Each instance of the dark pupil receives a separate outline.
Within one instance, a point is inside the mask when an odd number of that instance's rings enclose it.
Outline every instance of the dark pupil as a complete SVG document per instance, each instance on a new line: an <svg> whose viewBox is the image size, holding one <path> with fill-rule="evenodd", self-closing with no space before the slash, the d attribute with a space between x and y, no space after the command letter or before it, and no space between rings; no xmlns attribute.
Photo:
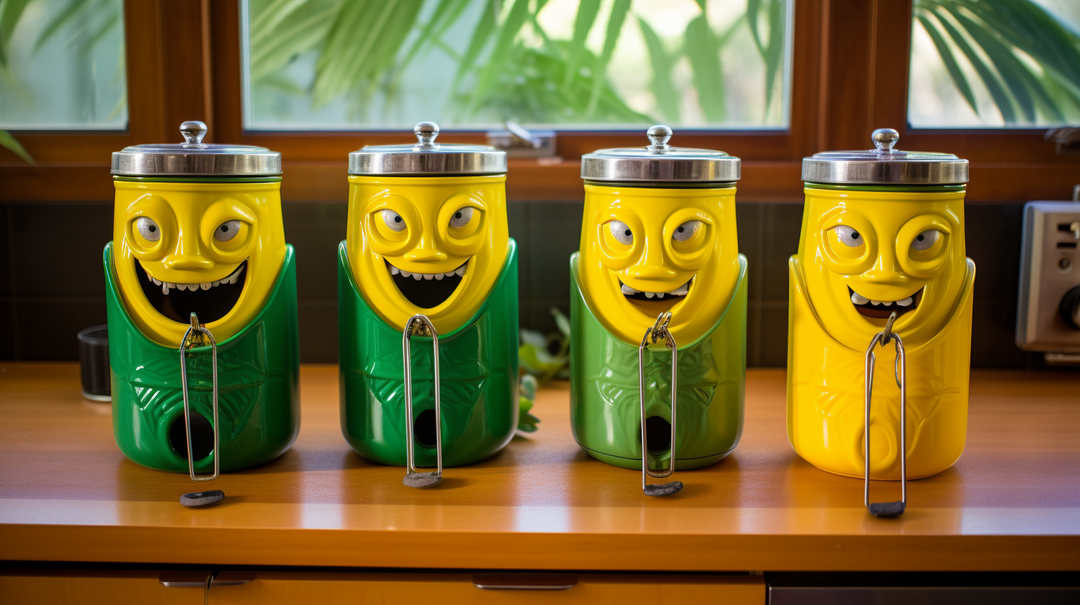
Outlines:
<svg viewBox="0 0 1080 605"><path fill-rule="evenodd" d="M680 226L677 229L678 232L680 233L684 232L684 227Z"/></svg>
<svg viewBox="0 0 1080 605"><path fill-rule="evenodd" d="M228 231L229 229L227 225L222 225L220 228L223 233L229 232Z"/></svg>
<svg viewBox="0 0 1080 605"><path fill-rule="evenodd" d="M459 219L462 218L462 214L460 211L455 213L455 218Z"/></svg>
<svg viewBox="0 0 1080 605"><path fill-rule="evenodd" d="M919 234L916 239L921 242L922 240L923 242L925 238L923 234Z"/></svg>
<svg viewBox="0 0 1080 605"><path fill-rule="evenodd" d="M148 231L152 233L156 232L157 228L157 227L153 225L149 225L151 226L148 226Z"/></svg>
<svg viewBox="0 0 1080 605"><path fill-rule="evenodd" d="M856 231L853 231L851 235L851 237L853 240L857 240L860 238L860 234Z"/></svg>
<svg viewBox="0 0 1080 605"><path fill-rule="evenodd" d="M624 235L629 238L632 234L631 230L628 229L624 231Z"/></svg>
<svg viewBox="0 0 1080 605"><path fill-rule="evenodd" d="M394 222L396 223L400 223L402 221L402 217L398 216L395 216L394 218Z"/></svg>

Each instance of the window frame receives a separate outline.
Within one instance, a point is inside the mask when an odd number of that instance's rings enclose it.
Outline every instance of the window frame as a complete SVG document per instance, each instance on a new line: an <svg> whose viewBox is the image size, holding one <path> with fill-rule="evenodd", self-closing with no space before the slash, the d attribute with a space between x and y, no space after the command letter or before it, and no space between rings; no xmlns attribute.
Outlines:
<svg viewBox="0 0 1080 605"><path fill-rule="evenodd" d="M818 151L870 148L869 133L879 127L894 127L901 133L900 148L951 152L972 161L969 203L995 203L1068 198L1080 172L1077 156L1058 155L1052 142L1043 141L1046 130L911 129L907 124L908 78L913 0L805 0L795 1L789 123L787 130L678 130L676 145L720 149L743 159L742 179L738 183L740 201L802 201L801 159ZM179 122L199 118L209 125L208 141L261 145L283 153L283 199L290 202L347 200L347 153L369 144L401 143L400 131L244 131L242 118L240 0L124 0L129 127L126 131L60 132L11 131L39 164L31 167L7 150L0 149L0 201L104 201L114 197L109 167L110 154L128 145L175 140ZM631 131L557 131L557 159L511 159L508 200L576 201L581 199L580 156L598 148L642 145L642 135ZM442 141L485 143L484 131L445 131Z"/></svg>

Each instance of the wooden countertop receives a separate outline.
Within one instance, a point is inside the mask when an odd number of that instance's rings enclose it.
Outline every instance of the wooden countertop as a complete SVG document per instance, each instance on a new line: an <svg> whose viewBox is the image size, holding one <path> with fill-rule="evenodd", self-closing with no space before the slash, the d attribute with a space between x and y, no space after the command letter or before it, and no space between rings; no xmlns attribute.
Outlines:
<svg viewBox="0 0 1080 605"><path fill-rule="evenodd" d="M403 469L366 462L346 445L339 428L336 366L305 366L302 370L302 431L292 450L263 467L221 476L211 487L227 492L224 503L207 509L186 509L177 502L180 494L198 489L185 475L151 471L126 460L113 443L109 407L81 399L76 364L9 364L0 366L0 560L481 569L652 570L752 571L763 570L1080 570L1080 374L1073 372L977 371L972 373L968 446L958 465L935 477L909 483L909 510L899 519L874 519L862 507L862 483L816 470L792 452L785 435L785 373L781 370L750 370L747 380L745 432L733 455L711 468L676 474L687 485L681 494L664 499L643 496L638 472L615 468L589 458L574 443L569 429L567 384L542 390L535 408L541 431L517 438L501 454L476 466L447 469L442 487L418 491L401 485ZM875 484L883 500L898 484Z"/></svg>

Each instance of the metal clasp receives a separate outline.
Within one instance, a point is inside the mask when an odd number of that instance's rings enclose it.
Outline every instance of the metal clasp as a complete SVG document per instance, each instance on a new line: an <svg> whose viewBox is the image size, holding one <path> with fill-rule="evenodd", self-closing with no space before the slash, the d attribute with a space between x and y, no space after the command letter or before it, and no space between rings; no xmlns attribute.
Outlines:
<svg viewBox="0 0 1080 605"><path fill-rule="evenodd" d="M555 156L556 138L555 132L550 130L529 130L516 123L508 121L505 123L506 131L492 131L487 133L487 143L507 153L508 158L547 158Z"/></svg>
<svg viewBox="0 0 1080 605"><path fill-rule="evenodd" d="M441 423L439 358L438 334L431 322L424 314L413 315L407 322L403 334L403 348L407 446L407 460L406 475L403 481L405 485L416 488L424 488L438 485L442 478ZM413 424L410 340L414 332L414 323L416 334L432 337L433 344L434 390L437 470L433 472L419 472L415 466L415 445Z"/></svg>
<svg viewBox="0 0 1080 605"><path fill-rule="evenodd" d="M890 316L883 331L874 335L867 350L865 360L865 407L864 430L864 504L874 517L897 517L905 511L907 499L906 482L906 359L905 350L900 336L892 332L892 327L897 315L894 311ZM874 351L876 345L886 346L891 340L895 341L896 359L894 367L894 377L900 390L900 439L901 465L901 484L902 492L901 501L877 503L870 503L870 420L874 370L876 362Z"/></svg>
<svg viewBox="0 0 1080 605"><path fill-rule="evenodd" d="M204 325L199 323L196 313L192 312L190 316L190 325L183 338L180 347L180 358L183 400L187 446L187 453L189 468L189 475L193 481L210 481L218 478L220 466L218 396L218 379L217 346L212 334ZM202 346L208 342L211 347L212 357L212 401L214 444L212 452L214 459L214 470L212 476L196 477L194 466L191 430L191 415L186 364L186 351L189 346Z"/></svg>
<svg viewBox="0 0 1080 605"><path fill-rule="evenodd" d="M678 493L683 487L681 480L668 483L648 485L647 480L650 476L656 479L663 479L673 475L675 464L677 380L677 347L674 339L668 328L672 315L668 310L658 316L654 326L647 329L639 347L639 392L641 423L642 465L642 483L644 494L652 496L663 496ZM669 463L667 470L654 473L648 469L648 452L646 422L646 387L644 353L651 344L657 344L661 339L671 352L671 426Z"/></svg>

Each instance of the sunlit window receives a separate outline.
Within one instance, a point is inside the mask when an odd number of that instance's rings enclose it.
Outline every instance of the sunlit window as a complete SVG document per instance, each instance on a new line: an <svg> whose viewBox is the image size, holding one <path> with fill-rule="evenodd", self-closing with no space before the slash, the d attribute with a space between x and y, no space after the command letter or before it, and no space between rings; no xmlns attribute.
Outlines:
<svg viewBox="0 0 1080 605"><path fill-rule="evenodd" d="M930 128L1042 127L1080 123L1080 1L1067 0L914 0L908 119L911 126Z"/></svg>
<svg viewBox="0 0 1080 605"><path fill-rule="evenodd" d="M426 0L391 2L324 0L243 0L246 129L254 130L410 129L418 120L436 120L444 128L486 128L507 121L565 127L632 127L661 122L683 127L784 128L788 125L793 2L787 0Z"/></svg>
<svg viewBox="0 0 1080 605"><path fill-rule="evenodd" d="M128 122L124 43L123 0L6 0L0 4L0 130L124 130Z"/></svg>

